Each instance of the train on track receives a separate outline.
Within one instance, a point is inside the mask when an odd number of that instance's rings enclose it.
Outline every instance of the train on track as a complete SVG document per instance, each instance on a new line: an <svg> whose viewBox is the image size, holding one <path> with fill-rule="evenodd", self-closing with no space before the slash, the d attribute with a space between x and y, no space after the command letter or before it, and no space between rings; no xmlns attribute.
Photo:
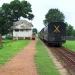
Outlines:
<svg viewBox="0 0 75 75"><path fill-rule="evenodd" d="M51 45L56 46L62 46L62 44L66 42L66 37L65 39L66 33L66 24L63 22L52 22L50 23L39 32L39 38L45 42Z"/></svg>

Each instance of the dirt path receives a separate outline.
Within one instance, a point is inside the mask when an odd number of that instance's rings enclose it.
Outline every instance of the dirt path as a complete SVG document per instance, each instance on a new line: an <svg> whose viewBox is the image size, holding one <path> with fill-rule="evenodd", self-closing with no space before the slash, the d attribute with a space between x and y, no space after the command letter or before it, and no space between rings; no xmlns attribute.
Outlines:
<svg viewBox="0 0 75 75"><path fill-rule="evenodd" d="M6 64L0 68L0 75L37 75L36 69L34 61L35 49L36 40L35 42L34 40L32 41L31 42L27 47L25 47L23 51L19 53L10 61Z"/></svg>

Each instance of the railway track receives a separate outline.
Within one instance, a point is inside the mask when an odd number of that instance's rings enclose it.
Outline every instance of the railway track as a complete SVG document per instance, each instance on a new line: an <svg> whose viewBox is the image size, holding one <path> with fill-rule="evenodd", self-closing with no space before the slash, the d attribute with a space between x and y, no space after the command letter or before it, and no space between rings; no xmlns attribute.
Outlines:
<svg viewBox="0 0 75 75"><path fill-rule="evenodd" d="M68 71L71 75L75 75L75 53L62 47L61 48L53 47L49 47L49 48L53 53L60 62L61 60L61 62L63 65Z"/></svg>

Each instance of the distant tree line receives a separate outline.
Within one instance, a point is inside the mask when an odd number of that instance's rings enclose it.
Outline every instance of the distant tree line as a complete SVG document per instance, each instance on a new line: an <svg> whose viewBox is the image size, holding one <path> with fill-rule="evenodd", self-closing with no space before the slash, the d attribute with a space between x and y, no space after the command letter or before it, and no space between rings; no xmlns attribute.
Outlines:
<svg viewBox="0 0 75 75"><path fill-rule="evenodd" d="M75 36L75 30L72 25L71 25L67 23L66 24L67 26L66 31L66 35L69 36Z"/></svg>
<svg viewBox="0 0 75 75"><path fill-rule="evenodd" d="M9 3L5 3L1 6L3 7L0 7L0 34L3 35L9 33L10 31L11 26L13 26L13 22L17 21L21 18L20 17L28 18L26 19L32 20L34 16L32 13L32 11L31 4L28 2L24 0L23 1L15 0L13 1L12 1Z"/></svg>

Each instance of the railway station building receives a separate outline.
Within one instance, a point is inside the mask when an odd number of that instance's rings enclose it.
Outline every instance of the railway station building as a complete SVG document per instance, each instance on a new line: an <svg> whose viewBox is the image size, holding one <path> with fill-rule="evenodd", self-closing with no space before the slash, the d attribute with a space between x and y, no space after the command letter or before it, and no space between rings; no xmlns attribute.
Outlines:
<svg viewBox="0 0 75 75"><path fill-rule="evenodd" d="M32 39L32 27L33 27L32 23L29 22L25 20L20 20L16 22L14 22L13 28L12 26L13 32L13 39L18 39L16 40L21 39Z"/></svg>

